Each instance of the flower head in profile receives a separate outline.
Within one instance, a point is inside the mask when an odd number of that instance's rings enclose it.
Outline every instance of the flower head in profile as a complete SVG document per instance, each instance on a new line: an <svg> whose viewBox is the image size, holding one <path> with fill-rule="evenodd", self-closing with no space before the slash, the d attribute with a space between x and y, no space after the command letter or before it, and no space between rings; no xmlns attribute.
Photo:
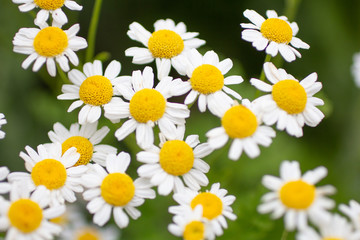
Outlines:
<svg viewBox="0 0 360 240"><path fill-rule="evenodd" d="M310 227L299 231L296 235L296 240L310 240L308 239L315 240L355 240L360 239L360 233L358 230L354 230L351 224L343 217L337 214L335 214L327 221L315 224L319 231L319 232L315 231L314 229Z"/></svg>
<svg viewBox="0 0 360 240"><path fill-rule="evenodd" d="M39 145L36 151L27 145L26 149L26 153L21 151L20 156L25 162L25 167L31 173L21 172L11 172L8 177L9 182L19 183L24 185L31 191L41 191L42 197L49 199L50 205L53 206L66 203L64 201L71 202L76 201L76 197L75 192L82 192L83 190L80 178L88 169L86 166L82 165L74 167L80 156L75 147L68 149L64 154L60 143L55 143L53 144ZM41 190L44 186L46 190Z"/></svg>
<svg viewBox="0 0 360 240"><path fill-rule="evenodd" d="M308 218L314 223L325 222L330 219L330 214L328 210L332 209L335 205L334 201L325 196L335 192L334 186L328 185L317 187L314 185L327 175L327 169L324 167L319 167L313 170L305 172L302 176L299 164L297 161L282 161L280 168L280 178L269 175L265 175L262 180L263 185L267 188L271 190L271 192L265 194L262 198L262 202L258 207L258 211L263 214L272 212L271 217L275 219L284 216L285 227L288 231L292 231L296 229L305 229L308 225Z"/></svg>
<svg viewBox="0 0 360 240"><path fill-rule="evenodd" d="M200 190L200 187L208 185L208 180L205 174L209 171L210 167L202 158L210 154L213 151L207 143L200 144L198 135L189 135L183 141L184 136L183 131L177 131L180 132L176 138L168 141L165 137L161 137L160 147L154 146L146 151L142 151L137 154L137 160L144 163L146 163L138 168L138 174L142 177L149 178L151 183L156 186L158 186L158 192L162 195L168 195L171 191L180 192L184 190L184 181L186 186L194 190Z"/></svg>
<svg viewBox="0 0 360 240"><path fill-rule="evenodd" d="M7 122L5 118L5 115L2 113L0 113L0 130L2 126L3 125L7 123ZM5 137L5 132L1 130L0 131L0 139L6 138Z"/></svg>
<svg viewBox="0 0 360 240"><path fill-rule="evenodd" d="M190 63L187 66L186 71L189 78L185 86L187 91L191 90L185 99L185 104L192 104L198 97L198 107L201 112L205 112L207 107L211 113L215 115L220 116L223 108L227 108L232 104L233 100L229 95L231 95L241 101L241 96L236 92L228 87L226 85L231 85L240 84L244 79L240 76L234 75L225 77L224 75L232 68L233 64L229 58L220 61L218 55L213 51L208 51L202 56L195 48L188 52L188 59Z"/></svg>
<svg viewBox="0 0 360 240"><path fill-rule="evenodd" d="M357 201L353 200L350 200L349 205L341 204L339 206L340 211L345 214L345 215L351 219L352 223L357 230L360 231L360 205Z"/></svg>
<svg viewBox="0 0 360 240"><path fill-rule="evenodd" d="M242 37L245 41L252 42L252 44L257 50L261 51L265 50L267 54L269 54L274 57L280 52L280 53L285 60L289 62L294 61L297 57L301 57L301 54L295 49L298 48L308 49L310 46L298 38L296 36L299 30L298 25L294 22L290 23L286 16L280 16L273 10L268 10L266 14L268 18L266 19L253 10L247 10L244 11L244 16L249 19L252 23L242 23L241 26L246 29L242 31Z"/></svg>
<svg viewBox="0 0 360 240"><path fill-rule="evenodd" d="M168 76L172 65L178 73L182 75L185 75L186 58L184 58L184 54L189 50L193 48L197 48L205 44L205 41L195 38L198 34L197 32L187 32L185 24L182 22L175 24L173 20L169 19L164 20L157 20L154 25L155 31L152 33L146 30L143 26L136 22L131 23L127 35L133 40L141 42L146 47L131 47L125 51L125 55L133 57L133 63L138 64L146 64L152 62L155 58L158 72L158 79L162 79L163 77Z"/></svg>
<svg viewBox="0 0 360 240"><path fill-rule="evenodd" d="M139 70L133 71L131 79L131 86L124 86L118 89L127 102L124 101L119 98L105 106L105 116L116 123L121 119L128 118L114 134L120 142L131 133L136 131L136 139L137 143L141 148L146 149L152 146L154 139L153 127L157 124L162 134L169 139L175 139L177 126L185 125L185 118L189 117L190 113L188 107L184 104L169 102L167 99L174 96L178 96L184 93L183 81L180 79L173 79L170 77L164 77L154 88L154 74L152 68L147 66L142 72Z"/></svg>
<svg viewBox="0 0 360 240"><path fill-rule="evenodd" d="M317 74L313 73L309 75L300 82L291 75L286 73L285 69L277 69L271 62L266 62L264 65L264 71L267 78L271 84L266 83L260 80L252 78L250 82L258 89L269 94L264 95L254 100L255 103L259 104L262 112L262 119L266 125L272 125L276 123L276 128L280 130L286 130L287 133L296 137L301 137L303 134L303 129L304 124L313 127L317 126L324 117L324 114L316 107L324 104L323 100L312 95L316 94L322 87L321 82L317 82Z"/></svg>
<svg viewBox="0 0 360 240"><path fill-rule="evenodd" d="M110 104L116 99L119 92L115 86L116 85L122 88L122 85L130 85L130 78L127 76L118 76L121 69L121 63L115 60L111 61L103 73L102 61L96 60L93 63L89 62L84 64L82 72L76 69L71 70L68 74L69 79L74 84L67 84L63 85L62 90L63 94L59 95L57 99L66 100L76 100L69 106L68 113L84 105L79 112L78 118L79 124L89 123L93 123L99 120L101 116L101 107L104 107Z"/></svg>
<svg viewBox="0 0 360 240"><path fill-rule="evenodd" d="M116 153L117 149L112 146L104 144L100 144L101 142L110 130L108 127L104 126L101 129L97 130L98 122L93 123L89 123L82 125L75 123L71 125L69 130L64 127L61 123L55 123L53 128L54 130L49 132L48 135L50 139L53 143L59 142L62 146L62 152L65 153L70 147L75 147L80 155L79 159L74 166L82 165L86 165L90 162L94 162L99 164L105 167L106 155L112 153Z"/></svg>
<svg viewBox="0 0 360 240"><path fill-rule="evenodd" d="M62 30L60 25L53 23L52 27L45 24L38 28L21 28L16 34L13 40L14 47L13 51L21 54L30 55L22 62L22 66L25 70L34 62L32 70L36 73L45 63L49 74L49 75L55 77L56 75L56 61L61 69L66 72L70 70L69 61L76 66L79 64L79 59L74 52L87 47L87 43L84 38L76 36L80 28L78 23L66 30Z"/></svg>
<svg viewBox="0 0 360 240"><path fill-rule="evenodd" d="M44 197L44 193L46 190L44 186L40 187L38 191L31 193L17 184L14 184L10 195L10 199L6 200L0 197L0 206L1 204L0 213L0 231L6 231L5 239L31 239L44 240L51 239L61 232L61 227L51 222L50 219L57 217L64 213L65 209L65 205L49 206L49 198Z"/></svg>
<svg viewBox="0 0 360 240"><path fill-rule="evenodd" d="M244 151L250 158L254 158L260 155L260 150L259 145L268 147L272 142L272 138L275 137L276 133L271 127L263 125L259 114L256 107L248 99L244 99L241 104L235 103L227 108L222 109L223 113L221 117L221 126L211 130L206 133L209 145L214 149L222 148L230 139L232 142L229 150L228 157L232 160L238 160Z"/></svg>
<svg viewBox="0 0 360 240"><path fill-rule="evenodd" d="M72 0L11 0L16 4L21 4L18 9L22 12L27 12L33 10L35 7L40 9L37 14L35 21L35 25L44 24L48 20L50 13L54 21L62 25L68 22L67 16L65 14L62 10L63 5L64 6L71 10L75 10L78 11L82 10L82 6L81 6Z"/></svg>
<svg viewBox="0 0 360 240"><path fill-rule="evenodd" d="M115 221L118 227L123 228L127 227L129 223L129 216L134 219L140 218L141 212L135 208L144 203L144 198L155 199L155 191L150 188L152 186L148 180L141 178L134 180L125 172L130 164L130 154L121 151L118 155L112 154L108 155L106 163L106 169L97 164L90 165L88 172L82 176L83 184L87 189L83 194L84 199L88 201L87 208L90 213L94 214L93 221L96 225L102 226L109 221L112 213Z"/></svg>
<svg viewBox="0 0 360 240"><path fill-rule="evenodd" d="M355 53L353 56L353 63L351 67L351 72L353 76L354 80L356 86L360 88L360 53Z"/></svg>
<svg viewBox="0 0 360 240"><path fill-rule="evenodd" d="M186 188L183 192L175 193L173 196L174 200L180 205L170 207L169 212L176 215L181 215L187 212L189 208L194 210L198 205L202 205L202 216L212 231L218 236L223 235L223 229L227 228L226 218L233 220L237 218L232 209L231 206L235 200L235 196L231 195L227 195L227 189L221 189L219 183L214 183L211 187L210 191L208 190L204 192L199 192Z"/></svg>

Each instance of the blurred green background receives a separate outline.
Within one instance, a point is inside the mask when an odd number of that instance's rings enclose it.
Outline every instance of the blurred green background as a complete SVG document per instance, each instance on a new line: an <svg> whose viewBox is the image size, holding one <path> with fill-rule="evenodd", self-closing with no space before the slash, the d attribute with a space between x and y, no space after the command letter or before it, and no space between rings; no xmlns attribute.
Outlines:
<svg viewBox="0 0 360 240"><path fill-rule="evenodd" d="M304 0L299 2L297 11L289 14L298 23L300 30L297 36L311 46L309 50L300 50L302 58L290 63L284 63L283 68L300 80L313 72L317 72L324 89L317 95L327 102L322 109L327 116L316 128L304 127L304 138L289 137L286 133L277 131L277 136L269 148L263 148L260 157L251 160L244 155L237 161L232 161L227 158L227 150L218 150L204 159L212 166L208 176L210 183L220 182L222 187L228 189L229 194L235 195L237 199L233 206L234 211L238 218L235 222L229 221L229 227L219 239L255 240L260 239L280 239L283 229L283 219L271 220L269 216L257 214L256 208L260 201L260 197L267 191L261 184L261 177L266 174L278 175L280 162L284 160L299 160L303 172L321 165L326 166L329 171L328 176L318 185L331 184L337 188L337 192L333 197L338 204L347 203L351 198L360 201L360 193L358 186L360 179L360 123L360 89L356 88L350 70L353 54L360 51L360 0ZM296 1L272 0L221 0L172 1L160 0L133 0L129 1L105 0L102 8L97 36L96 53L105 52L111 53L109 60L116 59L122 63L121 75L130 75L133 70L143 69L144 65L133 65L130 58L123 55L126 49L133 46L141 46L140 43L130 40L126 34L130 23L137 21L150 31L153 31L153 24L157 19L171 18L177 23L182 21L187 25L188 31L199 32L199 38L206 40L207 44L198 50L202 52L213 50L219 54L221 59L228 58L233 60L234 66L230 74L241 74L246 81L235 88L244 97L253 101L255 90L249 83L250 78L259 76L265 56L264 52L258 52L249 43L242 40L240 23L250 22L242 14L245 9L253 9L264 16L267 9L274 9L281 15L285 14L286 5ZM18 155L28 145L34 148L38 145L49 141L47 135L55 122L61 122L67 127L77 120L78 109L71 113L66 113L71 101L57 101L56 96L60 94L61 82L59 78L53 79L49 77L44 67L37 73L21 68L21 63L27 57L13 52L12 38L21 27L34 27L32 14L19 12L18 7L9 0L0 0L0 112L4 113L8 123L1 128L6 132L6 138L0 141L0 165L8 166L11 171L25 171L23 161ZM145 239L150 240L177 239L166 230L172 216L168 212L168 207L176 204L170 196L166 197L159 196L155 199L146 201L140 208L143 217L135 221L131 220L129 227L123 230L121 239L132 240ZM220 125L219 119L207 113L200 114L194 106L187 122L187 134L199 134L202 141L206 141L205 132ZM78 21L81 27L79 35L86 38L94 1L83 0L78 2L85 7L82 12L74 12L64 9L69 18L69 23L64 26L65 30ZM108 120L102 119L100 124L109 126L111 131L104 142L118 147L119 151L128 151L127 145L118 142L113 135L116 128ZM135 178L138 165L134 157L136 153L132 152L133 160L130 171ZM86 51L79 51L78 53L81 59ZM288 239L294 239L294 234L290 234Z"/></svg>

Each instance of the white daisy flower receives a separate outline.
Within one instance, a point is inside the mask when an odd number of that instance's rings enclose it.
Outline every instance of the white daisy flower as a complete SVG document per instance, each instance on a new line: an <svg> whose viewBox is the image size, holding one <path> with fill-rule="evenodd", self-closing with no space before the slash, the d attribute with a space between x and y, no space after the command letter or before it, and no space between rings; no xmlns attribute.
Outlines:
<svg viewBox="0 0 360 240"><path fill-rule="evenodd" d="M195 48L188 52L188 59L190 63L187 65L186 72L188 77L190 78L186 83L185 87L187 91L191 90L185 99L185 104L192 104L198 97L198 107L201 112L205 112L207 106L211 113L218 116L221 115L222 109L230 106L233 100L228 94L240 100L241 100L241 96L236 92L225 85L240 84L243 80L242 76L231 75L233 76L224 77L225 74L232 68L233 64L229 58L219 61L218 55L213 51L208 51L202 56Z"/></svg>
<svg viewBox="0 0 360 240"><path fill-rule="evenodd" d="M10 172L8 168L6 166L2 166L1 168L0 166L0 194L4 194L8 193L11 189L11 184L6 181L8 176Z"/></svg>
<svg viewBox="0 0 360 240"><path fill-rule="evenodd" d="M286 16L280 16L273 10L268 10L266 13L268 19L264 18L255 11L246 9L244 12L244 16L249 19L252 23L242 23L241 26L246 29L242 31L242 37L245 41L252 42L252 45L259 51L265 50L267 54L269 54L274 57L280 52L280 53L285 60L289 62L294 61L296 57L300 58L301 54L294 48L310 49L310 46L298 38L295 37L299 30L298 25L294 22L290 23Z"/></svg>
<svg viewBox="0 0 360 240"><path fill-rule="evenodd" d="M108 127L104 126L101 129L97 130L98 122L93 123L88 123L80 126L78 123L71 124L69 131L60 123L54 123L54 130L49 132L48 135L51 141L54 143L58 142L62 144L62 153L66 152L70 147L75 147L80 155L78 162L74 166L82 165L86 165L90 162L94 162L99 164L105 167L106 156L110 153L116 153L117 149L112 146L104 144L99 144L104 138L110 130Z"/></svg>
<svg viewBox="0 0 360 240"><path fill-rule="evenodd" d="M42 192L44 198L48 198L51 206L62 204L66 202L74 202L76 199L75 192L82 192L83 190L80 177L87 171L87 167L83 165L74 167L74 165L78 160L80 156L75 147L72 147L63 154L60 142L55 144L39 145L37 148L37 152L27 145L25 149L27 153L21 152L20 156L25 162L25 167L31 173L21 172L11 172L8 177L9 182L20 182L28 187L30 191L36 190L37 192L40 186L45 186L46 190Z"/></svg>
<svg viewBox="0 0 360 240"><path fill-rule="evenodd" d="M5 115L2 113L0 113L0 130L2 126L3 125L7 123L7 122L5 118ZM1 130L0 131L0 139L6 138L5 137L5 132Z"/></svg>
<svg viewBox="0 0 360 240"><path fill-rule="evenodd" d="M229 159L234 160L238 160L240 157L243 151L251 158L254 158L260 155L260 149L258 145L261 145L267 147L272 143L272 138L275 137L276 133L271 127L263 125L256 107L246 99L244 99L241 104L234 103L234 105L222 110L224 111L221 118L221 126L213 129L207 132L208 142L213 149L218 149L224 146L230 138L232 141L228 155Z"/></svg>
<svg viewBox="0 0 360 240"><path fill-rule="evenodd" d="M60 25L53 24L52 26L43 25L39 28L21 28L16 34L13 41L14 46L13 51L19 53L29 55L22 63L22 67L26 69L35 61L32 70L36 72L46 63L47 70L50 76L55 77L56 75L56 65L55 61L57 62L62 70L66 72L70 70L69 61L76 66L80 63L76 53L74 52L87 47L87 43L84 38L76 36L80 28L78 23L66 30L62 30Z"/></svg>
<svg viewBox="0 0 360 240"><path fill-rule="evenodd" d="M156 186L158 186L158 192L162 195L168 195L171 191L180 192L184 190L184 182L190 188L194 190L200 190L200 187L208 185L209 181L205 174L209 171L210 167L208 164L201 159L209 154L213 151L207 143L200 144L199 137L198 135L190 135L183 141L184 136L182 131L178 131L179 133L177 137L171 141L161 137L160 147L154 146L146 151L142 151L137 154L137 160L145 164L139 167L137 171L140 177L149 178L151 183Z"/></svg>
<svg viewBox="0 0 360 240"><path fill-rule="evenodd" d="M71 10L79 11L82 10L82 6L78 5L75 1L71 0L11 0L16 4L21 4L18 9L22 12L27 12L32 10L35 8L41 8L38 12L35 20L35 24L37 25L46 23L49 17L49 14L51 14L54 21L62 25L68 22L67 16L65 14L62 10L63 5L64 6Z"/></svg>
<svg viewBox="0 0 360 240"><path fill-rule="evenodd" d="M93 221L97 225L102 226L110 220L111 212L113 212L115 223L121 228L125 228L129 222L128 214L131 218L136 219L141 216L141 212L135 208L143 204L145 198L155 199L155 191L151 189L151 185L148 180L141 178L136 179L135 181L128 175L125 172L130 163L130 154L122 152L117 155L113 154L109 154L106 163L106 170L99 165L95 164L91 165L88 173L83 175L83 184L88 190L84 191L83 196L86 201L89 201L87 208L90 213L94 214Z"/></svg>
<svg viewBox="0 0 360 240"><path fill-rule="evenodd" d="M69 79L74 84L67 84L63 85L62 90L63 94L59 95L57 99L66 100L73 100L78 99L71 104L68 110L70 112L84 104L79 113L79 124L92 123L98 121L101 116L101 106L106 107L118 98L113 96L119 95L118 89L113 86L116 85L121 88L125 85L130 85L130 77L128 76L118 77L121 69L121 63L115 60L111 61L103 74L103 70L102 61L96 60L92 63L84 63L83 72L76 69L71 70L68 74Z"/></svg>
<svg viewBox="0 0 360 240"><path fill-rule="evenodd" d="M340 204L339 207L340 211L344 213L346 216L350 218L352 222L356 229L360 231L360 205L357 201L353 200L352 199L349 203L349 206L348 206L344 204Z"/></svg>
<svg viewBox="0 0 360 240"><path fill-rule="evenodd" d="M360 88L360 53L355 53L353 56L353 63L351 67L351 72L353 76L354 80L356 86Z"/></svg>
<svg viewBox="0 0 360 240"><path fill-rule="evenodd" d="M174 235L179 237L183 237L183 239L188 240L192 239L201 240L211 240L215 239L215 235L210 226L204 220L202 210L202 205L197 205L193 210L190 206L185 212L180 215L175 215L173 218L173 223L168 226L168 230Z"/></svg>
<svg viewBox="0 0 360 240"><path fill-rule="evenodd" d="M233 212L231 206L235 200L235 196L231 195L226 196L228 190L224 189L220 189L220 183L214 183L211 187L210 191L202 192L198 192L187 188L182 192L176 193L172 196L176 202L181 205L176 206L172 206L168 209L170 213L178 215L182 215L190 206L193 210L198 205L202 205L203 214L202 215L206 220L209 226L217 236L223 235L223 229L227 228L226 218L231 220L235 220L236 216Z"/></svg>
<svg viewBox="0 0 360 240"><path fill-rule="evenodd" d="M155 32L151 33L138 23L134 21L129 27L130 29L127 33L129 37L133 40L141 42L146 48L132 47L125 51L125 55L133 57L132 62L136 64L146 64L152 62L155 58L158 72L158 79L162 79L163 77L168 76L172 65L179 74L184 75L186 74L185 66L186 62L184 55L188 50L202 46L206 42L195 37L199 34L196 32L187 32L185 24L181 22L175 25L174 21L170 19L164 20L157 20L154 25Z"/></svg>
<svg viewBox="0 0 360 240"><path fill-rule="evenodd" d="M314 223L328 221L331 214L327 211L335 206L335 204L333 200L327 198L325 195L333 194L336 189L332 186L328 185L320 187L315 187L315 184L325 177L327 174L327 169L321 166L311 171L306 172L304 175L301 175L300 167L298 161L283 161L280 167L280 178L274 176L266 175L263 177L262 182L265 187L271 190L271 192L265 194L262 198L263 203L258 206L258 211L263 214L272 212L271 217L275 219L279 218L284 215L285 228L289 231L292 231L296 229L305 229L307 226L308 218Z"/></svg>
<svg viewBox="0 0 360 240"><path fill-rule="evenodd" d="M329 220L329 221L316 224L319 229L319 233L312 228L307 228L298 232L296 236L296 240L356 240L360 239L360 232L354 230L347 220L343 217L337 214L333 214Z"/></svg>
<svg viewBox="0 0 360 240"><path fill-rule="evenodd" d="M268 80L272 83L270 84L266 83L260 80L252 78L250 81L257 89L269 93L254 100L254 102L259 103L262 107L262 119L266 125L272 125L277 123L276 128L280 130L286 130L288 134L296 137L300 137L304 134L302 129L305 124L309 126L314 127L318 125L324 117L324 114L315 106L323 105L324 101L312 95L316 94L322 88L322 84L317 82L317 74L313 73L309 75L300 82L291 75L286 73L285 69L277 69L271 62L266 62L264 65L264 71Z"/></svg>
<svg viewBox="0 0 360 240"><path fill-rule="evenodd" d="M105 116L115 122L125 118L129 118L114 134L120 142L122 140L132 132L136 131L136 139L137 143L141 148L146 149L152 145L154 141L154 137L153 128L155 124L158 124L160 131L168 139L176 139L176 126L185 125L185 118L189 117L190 111L186 105L178 103L168 102L167 99L174 96L178 96L184 94L184 83L179 79L172 80L172 77L164 77L154 89L154 75L151 67L145 67L142 73L138 70L133 72L131 79L131 87L124 86L118 89L128 102L124 102L119 98L105 106Z"/></svg>
<svg viewBox="0 0 360 240"><path fill-rule="evenodd" d="M49 220L62 214L65 210L65 206L63 205L48 207L49 199L43 196L46 191L45 187L39 187L39 190L31 194L20 186L14 183L14 188L12 188L9 201L4 199L0 199L0 231L6 231L5 239L34 239L39 240L52 239L53 237L61 232L61 227L49 221Z"/></svg>

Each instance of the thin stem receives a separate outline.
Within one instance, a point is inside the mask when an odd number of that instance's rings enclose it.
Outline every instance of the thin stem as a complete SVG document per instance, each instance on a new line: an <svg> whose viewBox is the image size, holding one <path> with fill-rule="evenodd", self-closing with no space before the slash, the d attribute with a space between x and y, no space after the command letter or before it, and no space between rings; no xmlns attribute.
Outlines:
<svg viewBox="0 0 360 240"><path fill-rule="evenodd" d="M89 62L93 60L95 48L95 43L97 30L99 19L102 4L102 0L96 0L95 3L89 28L89 30L87 39L88 43L88 47L86 51L85 62Z"/></svg>
<svg viewBox="0 0 360 240"><path fill-rule="evenodd" d="M265 81L265 76L264 67L262 67L262 70L260 75L259 80L264 81ZM266 62L270 62L271 58L271 55L269 54L267 54L265 58L264 63ZM261 92L260 91L258 88L255 93L255 98L259 97Z"/></svg>
<svg viewBox="0 0 360 240"><path fill-rule="evenodd" d="M57 69L57 71L63 83L65 84L69 83L69 81L65 73L60 67L57 63L56 65Z"/></svg>
<svg viewBox="0 0 360 240"><path fill-rule="evenodd" d="M290 22L293 21L296 15L298 9L299 3L300 5L301 0L285 0L285 9L284 13L287 17Z"/></svg>
<svg viewBox="0 0 360 240"><path fill-rule="evenodd" d="M282 232L281 240L286 240L288 235L288 233L284 228L283 234Z"/></svg>

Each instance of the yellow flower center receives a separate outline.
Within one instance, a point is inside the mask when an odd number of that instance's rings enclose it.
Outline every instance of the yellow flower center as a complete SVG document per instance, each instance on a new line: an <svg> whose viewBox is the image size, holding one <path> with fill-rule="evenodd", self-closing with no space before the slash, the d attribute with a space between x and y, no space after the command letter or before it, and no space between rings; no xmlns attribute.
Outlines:
<svg viewBox="0 0 360 240"><path fill-rule="evenodd" d="M35 36L33 44L35 51L40 55L46 57L54 57L63 53L68 46L68 38L66 33L61 29L57 27L46 27L39 31L37 35Z"/></svg>
<svg viewBox="0 0 360 240"><path fill-rule="evenodd" d="M202 192L204 193L199 193L191 202L191 206L193 210L197 205L201 204L203 209L203 217L207 218L207 219L211 220L217 217L222 214L223 206L223 204L220 198L214 194L209 192Z"/></svg>
<svg viewBox="0 0 360 240"><path fill-rule="evenodd" d="M310 207L313 202L315 198L316 190L314 186L307 183L301 180L297 180L295 181L291 181L282 186L279 193L280 195L280 199L284 205L290 208L301 210L308 209L306 208Z"/></svg>
<svg viewBox="0 0 360 240"><path fill-rule="evenodd" d="M200 221L192 221L185 226L185 229L183 235L184 240L203 240L204 238L204 233L205 229L204 225L205 224Z"/></svg>
<svg viewBox="0 0 360 240"><path fill-rule="evenodd" d="M276 18L269 18L262 23L260 30L263 36L269 40L273 41L277 43L285 43L287 44L292 40L293 32L289 24L284 20Z"/></svg>
<svg viewBox="0 0 360 240"><path fill-rule="evenodd" d="M160 164L164 171L172 175L178 176L183 175L192 169L194 161L194 154L192 148L185 142L181 140L172 140L164 143L160 151Z"/></svg>
<svg viewBox="0 0 360 240"><path fill-rule="evenodd" d="M161 93L154 89L142 89L134 94L130 102L130 113L133 118L137 121L141 123L145 123L149 121L153 121L154 122L158 120L162 117L165 112L166 106L166 100Z"/></svg>
<svg viewBox="0 0 360 240"><path fill-rule="evenodd" d="M323 240L345 240L342 238L335 238L331 237L327 237L322 239Z"/></svg>
<svg viewBox="0 0 360 240"><path fill-rule="evenodd" d="M34 0L34 3L39 7L42 9L47 10L55 10L62 7L65 1L66 0Z"/></svg>
<svg viewBox="0 0 360 240"><path fill-rule="evenodd" d="M174 57L178 55L183 51L184 47L184 42L180 35L173 31L164 29L163 30L159 30L153 33L149 39L148 43L148 47L150 51L155 58L167 58L169 59Z"/></svg>
<svg viewBox="0 0 360 240"><path fill-rule="evenodd" d="M93 153L93 146L91 142L86 138L81 136L73 136L65 140L62 144L62 153L64 154L69 148L74 147L76 148L78 153L80 154L80 158L79 159L74 165L74 166L85 165L89 163L92 157Z"/></svg>
<svg viewBox="0 0 360 240"><path fill-rule="evenodd" d="M101 240L101 238L96 230L92 229L88 228L90 229L83 229L76 234L76 240Z"/></svg>
<svg viewBox="0 0 360 240"><path fill-rule="evenodd" d="M190 81L192 88L193 89L201 93L206 95L211 94L220 90L221 90L224 85L224 77L220 70L216 67L212 65L208 64L203 64L194 69L194 70L190 79Z"/></svg>
<svg viewBox="0 0 360 240"><path fill-rule="evenodd" d="M65 226L66 223L67 225L68 221L68 215L65 211L65 213L61 215L58 217L50 219L49 221L58 225Z"/></svg>
<svg viewBox="0 0 360 240"><path fill-rule="evenodd" d="M48 189L50 190L57 189L61 188L65 183L67 178L67 174L66 170L64 166L60 161L53 159L45 159L35 164L35 165L32 170L31 175L33 181L36 186L43 185Z"/></svg>
<svg viewBox="0 0 360 240"><path fill-rule="evenodd" d="M103 76L97 75L89 77L88 78L84 80L80 87L79 93L80 97L81 100L86 104L92 105L95 106L99 106L103 105L107 103L112 99L113 93L113 87L111 81L107 78Z"/></svg>
<svg viewBox="0 0 360 240"><path fill-rule="evenodd" d="M272 97L279 107L285 111L290 114L297 114L302 112L305 108L307 101L307 95L305 90L297 80L284 80L280 81L273 85L272 93Z"/></svg>
<svg viewBox="0 0 360 240"><path fill-rule="evenodd" d="M102 182L101 187L101 194L104 200L108 203L114 206L125 206L133 197L135 193L135 187L132 179L127 174L119 173L111 173L106 176Z"/></svg>
<svg viewBox="0 0 360 240"><path fill-rule="evenodd" d="M257 118L254 113L243 105L236 105L227 110L221 120L223 126L228 136L232 138L245 138L253 135L256 130L258 126Z"/></svg>
<svg viewBox="0 0 360 240"><path fill-rule="evenodd" d="M29 233L34 231L39 227L41 223L43 218L43 214L42 210L39 205L35 202L29 199L21 199L12 203L9 209L8 214L9 220L12 226L13 226L23 233Z"/></svg>

